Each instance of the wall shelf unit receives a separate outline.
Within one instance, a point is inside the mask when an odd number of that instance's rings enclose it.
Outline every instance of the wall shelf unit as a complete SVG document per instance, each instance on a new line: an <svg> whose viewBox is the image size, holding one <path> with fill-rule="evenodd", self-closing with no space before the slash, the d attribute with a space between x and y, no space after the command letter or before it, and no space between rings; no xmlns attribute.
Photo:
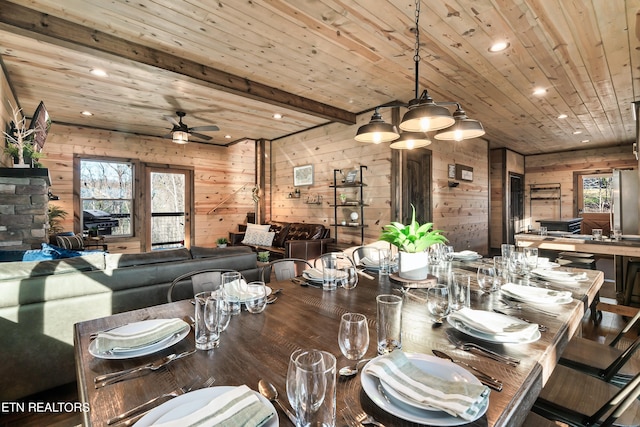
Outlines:
<svg viewBox="0 0 640 427"><path fill-rule="evenodd" d="M562 218L561 211L562 206L561 199L561 183L546 183L544 184L529 184L530 190L530 215L534 215L533 214L532 206L534 201L557 201L559 210L559 218Z"/></svg>
<svg viewBox="0 0 640 427"><path fill-rule="evenodd" d="M334 223L330 225L334 227L334 238L337 243L338 237L338 231L342 226L343 228L360 229L361 244L364 244L364 230L367 226L364 223L364 207L368 206L364 202L364 188L366 185L363 181L363 171L367 169L367 166L361 165L359 168L359 179L352 183L346 183L337 177L342 175L341 169L334 169L334 178L333 185L329 185L334 191L334 199L331 205L334 209ZM341 201L339 197L339 190L345 190L348 189L356 189L356 198ZM350 208L354 212L358 214L358 218L354 220L348 217L341 219L339 217L339 210L344 208Z"/></svg>

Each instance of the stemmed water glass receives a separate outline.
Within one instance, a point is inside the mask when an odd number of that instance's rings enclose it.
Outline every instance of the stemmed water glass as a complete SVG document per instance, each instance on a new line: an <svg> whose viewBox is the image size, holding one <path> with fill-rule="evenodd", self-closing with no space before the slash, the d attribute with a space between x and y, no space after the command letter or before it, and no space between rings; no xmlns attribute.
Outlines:
<svg viewBox="0 0 640 427"><path fill-rule="evenodd" d="M338 335L338 343L342 353L345 357L351 360L358 360L364 357L369 345L369 332L366 315L358 313L344 313L341 319Z"/></svg>
<svg viewBox="0 0 640 427"><path fill-rule="evenodd" d="M538 248L528 247L523 249L523 262L525 274L528 275L537 267L538 259Z"/></svg>
<svg viewBox="0 0 640 427"><path fill-rule="evenodd" d="M449 289L447 285L441 284L437 284L427 290L427 309L434 319L434 323L438 324L442 323L443 319L450 313L449 294Z"/></svg>

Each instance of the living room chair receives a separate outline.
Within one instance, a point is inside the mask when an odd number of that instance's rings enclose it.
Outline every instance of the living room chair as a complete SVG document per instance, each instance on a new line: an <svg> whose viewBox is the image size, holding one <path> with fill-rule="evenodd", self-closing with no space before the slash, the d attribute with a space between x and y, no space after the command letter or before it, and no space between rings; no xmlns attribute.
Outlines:
<svg viewBox="0 0 640 427"><path fill-rule="evenodd" d="M561 365L557 365L534 404L532 412L549 420L558 421L570 426L640 426L640 373L636 374L624 387L620 388L599 379ZM535 416L531 415L528 421L524 422L523 426L540 426L534 421Z"/></svg>
<svg viewBox="0 0 640 427"><path fill-rule="evenodd" d="M573 337L561 355L559 363L596 377L619 386L623 386L640 371L640 361L632 357L640 345L640 335L624 350L615 347L619 342L629 331L640 323L640 309L636 314L614 338L608 345L603 344L580 337Z"/></svg>
<svg viewBox="0 0 640 427"><path fill-rule="evenodd" d="M222 280L222 274L228 272L237 272L236 270L228 269L203 269L205 270L192 271L184 274L174 279L169 288L167 294L167 298L168 302L173 302L173 292L177 285L190 279L193 291L193 295L205 291L211 291L216 290L220 287Z"/></svg>
<svg viewBox="0 0 640 427"><path fill-rule="evenodd" d="M304 259L292 258L284 258L275 260L264 266L261 272L261 280L266 283L266 278L270 278L271 274L274 273L276 280L288 280L300 276L305 269L312 268L311 263Z"/></svg>

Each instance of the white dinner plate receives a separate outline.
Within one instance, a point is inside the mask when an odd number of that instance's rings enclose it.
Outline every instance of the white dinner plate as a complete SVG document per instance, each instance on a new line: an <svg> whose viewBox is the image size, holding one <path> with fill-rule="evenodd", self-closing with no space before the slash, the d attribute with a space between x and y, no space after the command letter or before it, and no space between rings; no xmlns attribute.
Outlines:
<svg viewBox="0 0 640 427"><path fill-rule="evenodd" d="M472 328L460 321L454 321L447 317L447 322L457 330L465 334L488 342L504 344L524 344L534 342L541 338L540 330L536 330L532 336L528 337L518 337L517 335L509 336L497 336L485 333Z"/></svg>
<svg viewBox="0 0 640 427"><path fill-rule="evenodd" d="M504 294L509 298L524 302L536 304L561 305L571 303L573 300L572 296L570 295L564 298L558 298L553 300L547 299L529 299L516 293L510 292L504 289L501 289L500 292Z"/></svg>
<svg viewBox="0 0 640 427"><path fill-rule="evenodd" d="M454 255L453 258L454 260L463 261L469 261L478 260L483 258L483 256L479 254L475 255Z"/></svg>
<svg viewBox="0 0 640 427"><path fill-rule="evenodd" d="M309 281L313 282L322 283L323 281L323 275L322 271L314 268L311 272L308 270L303 271L303 277ZM338 279L342 279L347 277L346 272L342 271L338 271L336 277Z"/></svg>
<svg viewBox="0 0 640 427"><path fill-rule="evenodd" d="M554 270L549 270L536 268L531 272L536 276L552 282L567 283L573 283L582 282L588 280L588 279L585 275L572 273L564 271Z"/></svg>
<svg viewBox="0 0 640 427"><path fill-rule="evenodd" d="M177 343L186 337L190 331L190 326L186 325L182 330L177 333L171 335L166 338L148 346L131 349L122 349L105 352L98 351L96 347L96 340L91 341L88 349L90 354L95 357L103 359L107 359L118 360L146 356L167 348ZM159 322L167 319L152 319L143 321L131 323L111 330L110 332L131 333L138 333L155 326Z"/></svg>
<svg viewBox="0 0 640 427"><path fill-rule="evenodd" d="M367 372L365 367L361 376L361 383L364 391L373 402L382 409L391 414L408 421L435 426L457 426L472 422L448 414L442 411L422 409L406 403L401 399L396 398L397 393L391 394L388 388L381 383L378 378ZM407 358L416 366L428 374L448 380L457 380L480 385L480 381L467 370L448 361L430 355L406 353ZM477 419L484 415L488 407L489 399L487 399L485 404L479 412Z"/></svg>
<svg viewBox="0 0 640 427"><path fill-rule="evenodd" d="M232 386L217 386L196 390L179 396L153 409L147 414L135 423L135 427L148 427L157 424L175 420L187 415L207 405L213 399L235 388ZM271 403L265 398L258 393L254 392L261 402L272 409L275 415L265 424L265 427L278 427L279 423L277 412Z"/></svg>

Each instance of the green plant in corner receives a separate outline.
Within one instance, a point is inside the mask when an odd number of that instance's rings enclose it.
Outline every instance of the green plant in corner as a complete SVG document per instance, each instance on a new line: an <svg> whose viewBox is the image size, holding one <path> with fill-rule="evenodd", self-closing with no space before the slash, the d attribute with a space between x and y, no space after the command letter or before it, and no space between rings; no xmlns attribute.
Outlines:
<svg viewBox="0 0 640 427"><path fill-rule="evenodd" d="M61 221L67 217L68 213L57 205L50 204L48 208L49 235L54 235L63 231L64 230L61 225Z"/></svg>
<svg viewBox="0 0 640 427"><path fill-rule="evenodd" d="M449 240L442 234L443 230L433 230L433 223L429 223L419 224L415 218L415 208L412 204L412 218L410 223L406 225L397 222L393 222L383 227L383 231L379 239L388 242L397 247L401 251L409 253L416 253L425 251L429 247L438 243L445 243Z"/></svg>

